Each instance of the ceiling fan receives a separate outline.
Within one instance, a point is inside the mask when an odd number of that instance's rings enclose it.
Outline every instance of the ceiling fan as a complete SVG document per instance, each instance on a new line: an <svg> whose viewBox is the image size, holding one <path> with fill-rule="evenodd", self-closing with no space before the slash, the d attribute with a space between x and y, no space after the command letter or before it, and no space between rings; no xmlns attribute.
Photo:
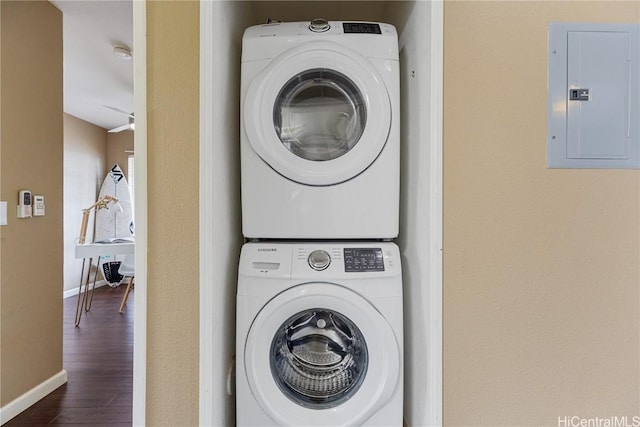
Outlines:
<svg viewBox="0 0 640 427"><path fill-rule="evenodd" d="M128 124L123 125L112 129L108 130L109 133L115 133L131 129L132 130L136 129L135 128L134 117L134 113L133 112L129 113L120 109L113 107L105 105L102 105L105 107L114 111L124 114L128 116Z"/></svg>

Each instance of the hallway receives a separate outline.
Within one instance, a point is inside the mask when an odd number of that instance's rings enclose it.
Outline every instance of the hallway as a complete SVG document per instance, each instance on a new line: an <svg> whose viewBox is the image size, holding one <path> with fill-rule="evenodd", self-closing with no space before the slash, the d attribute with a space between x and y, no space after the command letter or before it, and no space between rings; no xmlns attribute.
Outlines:
<svg viewBox="0 0 640 427"><path fill-rule="evenodd" d="M91 310L83 314L79 329L74 326L74 320L77 297L71 297L64 300L64 325L63 368L68 371L68 383L64 385L9 422L5 426L43 425L66 426L96 425L107 426L130 426L132 418L133 344L133 328L135 291L131 292L123 313L119 315L118 310L126 285L115 288L107 286L96 289Z"/></svg>

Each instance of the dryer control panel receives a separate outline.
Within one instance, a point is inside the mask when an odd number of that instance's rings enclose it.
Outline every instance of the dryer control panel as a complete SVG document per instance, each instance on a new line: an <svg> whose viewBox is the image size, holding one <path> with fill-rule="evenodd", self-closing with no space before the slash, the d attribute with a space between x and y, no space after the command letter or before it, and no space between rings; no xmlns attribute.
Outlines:
<svg viewBox="0 0 640 427"><path fill-rule="evenodd" d="M382 34L382 32L379 24L375 23L357 22L343 22L343 30L345 34L353 33L358 34Z"/></svg>

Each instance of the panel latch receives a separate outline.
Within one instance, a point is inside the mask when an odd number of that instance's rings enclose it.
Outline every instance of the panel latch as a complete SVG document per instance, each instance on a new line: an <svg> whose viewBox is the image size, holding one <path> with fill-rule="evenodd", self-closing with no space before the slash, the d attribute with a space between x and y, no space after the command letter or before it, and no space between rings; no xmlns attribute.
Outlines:
<svg viewBox="0 0 640 427"><path fill-rule="evenodd" d="M570 100L579 101L588 101L589 99L589 89L585 89L578 88L574 89L570 89L569 92L569 98Z"/></svg>

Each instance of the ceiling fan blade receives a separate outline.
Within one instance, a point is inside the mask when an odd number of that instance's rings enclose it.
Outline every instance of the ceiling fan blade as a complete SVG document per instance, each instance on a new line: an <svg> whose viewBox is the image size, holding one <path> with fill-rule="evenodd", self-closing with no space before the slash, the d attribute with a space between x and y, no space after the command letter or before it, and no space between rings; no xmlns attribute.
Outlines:
<svg viewBox="0 0 640 427"><path fill-rule="evenodd" d="M127 130L131 128L131 124L127 124L108 130L108 133L117 133L122 131Z"/></svg>
<svg viewBox="0 0 640 427"><path fill-rule="evenodd" d="M106 105L103 105L104 107L112 110L126 115L130 117L134 117L134 113L132 112L127 112L118 108Z"/></svg>
<svg viewBox="0 0 640 427"><path fill-rule="evenodd" d="M128 124L117 127L108 131L110 133L115 133L130 129L133 130L135 129L135 126L133 114L128 117Z"/></svg>

